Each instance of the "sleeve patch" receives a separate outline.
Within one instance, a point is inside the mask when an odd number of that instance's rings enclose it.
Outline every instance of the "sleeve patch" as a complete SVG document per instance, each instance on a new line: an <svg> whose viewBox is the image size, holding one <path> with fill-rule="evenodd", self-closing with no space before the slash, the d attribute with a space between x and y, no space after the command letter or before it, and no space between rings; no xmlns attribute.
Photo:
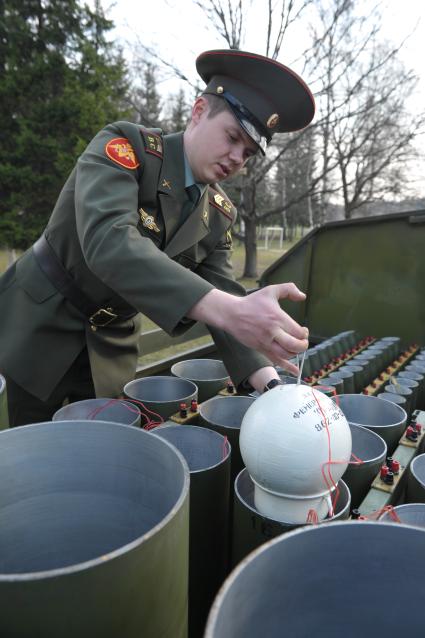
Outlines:
<svg viewBox="0 0 425 638"><path fill-rule="evenodd" d="M131 144L126 138L114 138L107 143L105 147L105 153L114 162L128 169L135 170L140 166L140 163L136 157L135 153Z"/></svg>

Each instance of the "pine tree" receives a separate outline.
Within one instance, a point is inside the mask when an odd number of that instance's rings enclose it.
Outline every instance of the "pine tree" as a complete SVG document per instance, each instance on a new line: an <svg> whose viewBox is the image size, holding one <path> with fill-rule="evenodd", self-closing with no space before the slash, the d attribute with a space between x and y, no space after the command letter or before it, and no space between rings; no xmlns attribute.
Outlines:
<svg viewBox="0 0 425 638"><path fill-rule="evenodd" d="M165 128L167 133L182 131L186 128L190 115L190 109L185 92L181 87L180 89L175 95L171 95L168 101L168 106L170 114L166 121Z"/></svg>
<svg viewBox="0 0 425 638"><path fill-rule="evenodd" d="M147 127L162 127L161 113L162 109L161 100L157 88L158 81L157 74L157 67L151 62L143 61L142 65L137 64L134 70L135 79L132 93L134 97L132 103L133 108L136 114L136 118L139 123ZM141 79L140 83L136 81L136 77Z"/></svg>
<svg viewBox="0 0 425 638"><path fill-rule="evenodd" d="M93 135L108 122L125 117L125 67L119 52L106 42L106 35L113 25L105 17L97 1L92 11L77 0L1 0L0 5L0 100L3 106L0 115L0 142L2 150L2 161L0 167L0 243L22 249L31 244L41 232L49 216L61 188L76 159Z"/></svg>

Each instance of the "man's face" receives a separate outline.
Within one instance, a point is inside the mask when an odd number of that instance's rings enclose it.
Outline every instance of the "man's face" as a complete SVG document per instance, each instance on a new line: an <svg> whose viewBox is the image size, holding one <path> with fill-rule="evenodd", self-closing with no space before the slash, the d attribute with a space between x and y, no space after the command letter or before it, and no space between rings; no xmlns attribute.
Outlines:
<svg viewBox="0 0 425 638"><path fill-rule="evenodd" d="M258 147L243 130L237 120L229 110L222 111L208 119L209 106L205 98L199 98L196 102L193 110L190 130L185 132L185 149L192 171L197 182L206 183L219 182L233 175L241 169L249 158L257 152Z"/></svg>

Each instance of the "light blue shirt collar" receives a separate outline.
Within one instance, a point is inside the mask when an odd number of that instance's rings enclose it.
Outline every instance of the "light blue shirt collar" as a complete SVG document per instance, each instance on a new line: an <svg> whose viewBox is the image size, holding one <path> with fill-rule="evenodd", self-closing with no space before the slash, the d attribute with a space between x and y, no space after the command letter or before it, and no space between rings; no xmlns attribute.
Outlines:
<svg viewBox="0 0 425 638"><path fill-rule="evenodd" d="M184 152L185 179L185 188L195 184L199 188L201 196L203 195L206 188L206 184L200 183L195 181L192 170L189 164L186 154Z"/></svg>

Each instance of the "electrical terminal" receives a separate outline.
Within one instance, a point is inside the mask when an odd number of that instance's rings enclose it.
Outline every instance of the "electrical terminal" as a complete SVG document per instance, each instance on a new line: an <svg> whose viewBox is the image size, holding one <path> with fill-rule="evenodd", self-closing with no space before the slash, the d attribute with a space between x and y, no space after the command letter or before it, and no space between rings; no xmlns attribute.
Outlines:
<svg viewBox="0 0 425 638"><path fill-rule="evenodd" d="M396 488L402 476L404 469L399 460L389 456L381 467L379 472L372 483L371 487L386 492L392 493Z"/></svg>

